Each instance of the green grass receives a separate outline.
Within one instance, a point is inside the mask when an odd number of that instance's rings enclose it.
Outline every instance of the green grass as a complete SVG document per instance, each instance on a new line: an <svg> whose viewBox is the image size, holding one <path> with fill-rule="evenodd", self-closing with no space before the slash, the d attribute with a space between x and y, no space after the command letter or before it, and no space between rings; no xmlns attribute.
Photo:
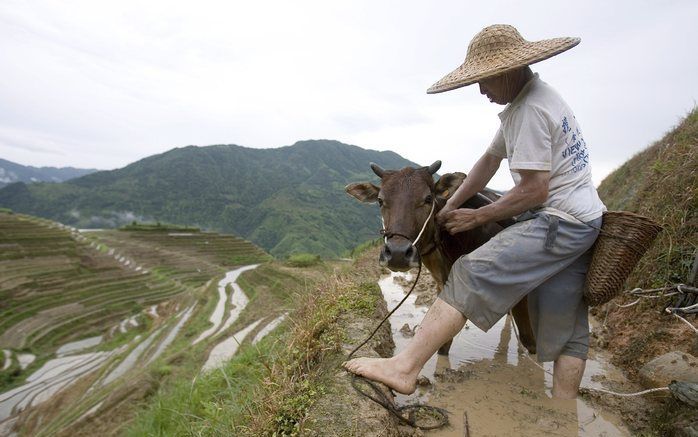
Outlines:
<svg viewBox="0 0 698 437"><path fill-rule="evenodd" d="M244 343L235 357L222 369L194 377L188 370L175 377L168 376L164 386L138 416L125 434L129 436L144 435L211 435L298 435L304 428L309 409L326 393L327 381L336 370L331 364L337 361L345 334L337 321L345 314L373 314L379 296L374 283L351 278L340 272L332 274L325 263L306 269L289 268L277 263L268 263L241 275L238 282L252 300L231 330L235 330L266 315L269 319L285 305L295 307L283 324L256 346ZM181 352L182 360L193 360L196 349ZM199 317L201 321L208 312L204 310Z"/></svg>
<svg viewBox="0 0 698 437"><path fill-rule="evenodd" d="M609 210L625 210L647 216L663 226L663 230L628 278L625 289L662 287L687 282L698 248L698 124L698 109L694 109L673 129L661 139L636 155L603 180L598 191ZM633 307L618 309L613 302L594 310L604 319L613 363L620 366L633 378L644 364L656 356L674 350L695 353L694 335L687 327L662 311L668 299L644 300ZM698 414L689 407L667 399L654 401L654 409L648 429L639 430L642 436L661 436L671 434L671 427L678 416L692 416L692 421L698 420ZM627 298L619 297L615 302L624 303Z"/></svg>
<svg viewBox="0 0 698 437"><path fill-rule="evenodd" d="M154 223L139 223L134 221L130 224L120 227L119 230L132 231L144 231L167 232L184 232L191 233L200 232L200 228L158 222Z"/></svg>
<svg viewBox="0 0 698 437"><path fill-rule="evenodd" d="M245 432L248 408L254 397L254 388L258 386L268 371L266 365L275 362L284 346L279 340L285 333L282 326L255 346L248 345L241 348L234 358L220 369L196 376L195 380L181 379L171 386L159 392L152 400L149 407L139 415L125 433L126 436L162 436L185 435L217 436L224 435L238 435Z"/></svg>
<svg viewBox="0 0 698 437"><path fill-rule="evenodd" d="M286 264L293 267L307 267L316 265L322 262L321 257L317 255L306 253L297 253L289 256L286 261Z"/></svg>
<svg viewBox="0 0 698 437"><path fill-rule="evenodd" d="M617 170L604 179L599 188L599 194L609 210L627 210L650 217L664 227L654 244L641 260L627 282L632 287L655 287L686 281L698 249L698 176L698 164L698 109L694 109L679 125L662 139L636 155Z"/></svg>

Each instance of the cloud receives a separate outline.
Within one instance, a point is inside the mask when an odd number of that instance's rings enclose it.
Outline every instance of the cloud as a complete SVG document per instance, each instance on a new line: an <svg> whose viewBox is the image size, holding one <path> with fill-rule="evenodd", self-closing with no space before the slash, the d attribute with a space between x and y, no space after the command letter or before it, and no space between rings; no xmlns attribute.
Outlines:
<svg viewBox="0 0 698 437"><path fill-rule="evenodd" d="M278 147L309 138L333 138L371 149L391 149L420 164L442 159L446 170L468 171L496 131L500 108L485 101L475 86L435 96L424 94L427 87L461 63L470 38L486 24L510 21L530 40L570 35L582 37L582 43L572 51L535 65L542 78L557 88L573 108L588 140L596 180L663 134L696 104L698 85L688 72L698 71L698 57L687 55L685 41L698 41L698 3L686 0L660 4L592 1L575 4L502 0L476 4L452 1L435 4L409 0L395 4L362 0L335 2L308 1L234 2L204 1L191 3L156 1L142 2L38 1L30 3L9 0L0 4L0 63L4 79L0 84L0 156L26 164L113 168L177 146L231 143L252 147ZM500 187L511 182L506 171L501 171L492 182Z"/></svg>

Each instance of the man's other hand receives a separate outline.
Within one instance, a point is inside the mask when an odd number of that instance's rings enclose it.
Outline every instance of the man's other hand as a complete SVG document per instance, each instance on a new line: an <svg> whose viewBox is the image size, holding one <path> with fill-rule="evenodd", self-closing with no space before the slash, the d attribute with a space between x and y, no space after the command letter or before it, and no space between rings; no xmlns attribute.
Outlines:
<svg viewBox="0 0 698 437"><path fill-rule="evenodd" d="M463 208L450 211L444 213L440 212L437 218L438 223L442 226L452 235L472 229L483 224L483 222L478 210L472 209Z"/></svg>

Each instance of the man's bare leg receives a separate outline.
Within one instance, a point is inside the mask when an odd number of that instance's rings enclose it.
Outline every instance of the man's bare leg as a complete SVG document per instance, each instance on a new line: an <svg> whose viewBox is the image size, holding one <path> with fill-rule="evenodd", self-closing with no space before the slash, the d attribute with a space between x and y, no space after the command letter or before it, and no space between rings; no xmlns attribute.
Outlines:
<svg viewBox="0 0 698 437"><path fill-rule="evenodd" d="M563 399L576 399L583 374L585 369L586 361L579 358L564 355L560 355L554 363L553 382L552 394L554 398Z"/></svg>
<svg viewBox="0 0 698 437"><path fill-rule="evenodd" d="M414 336L405 349L397 355L391 358L357 358L344 363L344 367L351 372L369 379L381 382L403 394L409 394L415 391L417 377L422 368L433 354L447 341L457 334L463 327L466 321L465 317L457 310L438 297L425 316Z"/></svg>

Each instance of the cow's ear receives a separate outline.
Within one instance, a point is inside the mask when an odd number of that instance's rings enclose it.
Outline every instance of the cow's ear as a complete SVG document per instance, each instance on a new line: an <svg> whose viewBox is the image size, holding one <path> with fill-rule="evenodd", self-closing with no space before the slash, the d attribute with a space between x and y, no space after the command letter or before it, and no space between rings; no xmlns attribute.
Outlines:
<svg viewBox="0 0 698 437"><path fill-rule="evenodd" d="M466 177L465 173L458 172L453 173L449 173L442 175L435 185L435 193L437 197L442 199L446 199L450 198Z"/></svg>
<svg viewBox="0 0 698 437"><path fill-rule="evenodd" d="M363 202L370 203L376 202L378 198L379 188L371 183L367 182L362 183L354 183L350 184L345 187L345 191L350 195Z"/></svg>

